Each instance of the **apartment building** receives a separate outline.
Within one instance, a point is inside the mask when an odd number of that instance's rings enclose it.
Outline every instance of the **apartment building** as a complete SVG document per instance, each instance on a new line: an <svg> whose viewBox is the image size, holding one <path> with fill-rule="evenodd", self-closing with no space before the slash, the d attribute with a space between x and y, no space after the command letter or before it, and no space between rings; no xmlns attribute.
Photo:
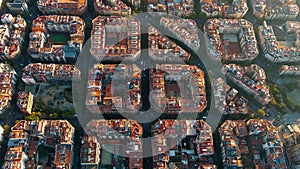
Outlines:
<svg viewBox="0 0 300 169"><path fill-rule="evenodd" d="M93 20L93 28L91 34L91 46L90 51L94 57L98 60L107 60L120 61L125 59L137 59L139 56L141 48L140 43L141 36L140 27L140 22L137 18L133 17L127 17L115 16L107 17L103 16L99 16Z"/></svg>
<svg viewBox="0 0 300 169"><path fill-rule="evenodd" d="M10 14L4 14L1 16L1 20L2 24L0 26L0 60L5 61L9 59L11 59L15 57L21 53L21 46L23 42L24 34L25 33L26 21L19 15L18 14L15 18Z"/></svg>
<svg viewBox="0 0 300 169"><path fill-rule="evenodd" d="M196 165L200 168L207 168L216 169L216 167L213 163L212 156L214 153L213 141L212 132L210 127L207 123L202 120L193 121L193 120L188 121L184 120L160 120L152 126L152 133L153 137L152 141L153 161L153 169L159 169L178 168L182 169L195 168Z"/></svg>
<svg viewBox="0 0 300 169"><path fill-rule="evenodd" d="M4 165L3 164L4 169L9 169L13 168L22 169L26 169L26 167L25 162L28 157L27 156L23 151L23 148L20 146L16 147L12 147L7 150L4 160L5 160Z"/></svg>
<svg viewBox="0 0 300 169"><path fill-rule="evenodd" d="M219 129L219 133L221 138L222 157L224 168L247 168L251 166L256 166L256 168L287 168L285 158L283 147L277 128L271 124L267 120L261 119L251 119L247 121L242 120L238 120L234 121L228 120L223 123ZM254 160L247 160L252 159Z"/></svg>
<svg viewBox="0 0 300 169"><path fill-rule="evenodd" d="M54 166L57 168L72 169L73 158L73 145L71 144L58 144L55 148L54 162Z"/></svg>
<svg viewBox="0 0 300 169"><path fill-rule="evenodd" d="M243 169L244 165L242 161L242 154L248 154L249 152L246 135L247 137L248 133L247 128L245 121L240 120L236 121L232 121L228 120L223 123L219 129L219 133L221 138L221 144L220 144L222 151L222 160L224 168L232 168L234 167L238 169Z"/></svg>
<svg viewBox="0 0 300 169"><path fill-rule="evenodd" d="M283 140L283 144L286 149L288 156L287 160L292 168L296 168L300 166L299 151L300 132L300 126L298 121L292 123L291 124L285 125L284 126L281 131Z"/></svg>
<svg viewBox="0 0 300 169"><path fill-rule="evenodd" d="M249 140L251 143L255 144L252 148L252 152L256 152L252 155L255 157L261 157L255 159L254 164L259 167L264 168L279 168L286 169L287 167L287 163L284 151L284 149L282 141L280 137L280 133L276 127L272 125L269 121L262 119L251 119L246 122L248 127L249 135L250 135ZM263 157L262 154L266 154Z"/></svg>
<svg viewBox="0 0 300 169"><path fill-rule="evenodd" d="M167 36L161 34L157 29L152 26L148 26L148 38L149 56L156 61L175 62L183 63L181 62L190 60L191 54L186 51L174 42L170 40Z"/></svg>
<svg viewBox="0 0 300 169"><path fill-rule="evenodd" d="M34 101L34 96L30 92L26 92L22 91L24 92L19 92L18 94L17 105L22 112L28 115L28 114L32 114L31 113Z"/></svg>
<svg viewBox="0 0 300 169"><path fill-rule="evenodd" d="M270 20L274 19L291 20L295 19L299 13L299 8L296 0L284 0L280 1L280 0L271 1L265 0L251 0L251 4L253 9L253 13L256 17L265 19Z"/></svg>
<svg viewBox="0 0 300 169"><path fill-rule="evenodd" d="M65 15L77 15L81 16L87 9L87 0L38 0L37 2L38 8L42 13L46 15L46 14Z"/></svg>
<svg viewBox="0 0 300 169"><path fill-rule="evenodd" d="M269 92L269 89L266 83L266 77L265 73L263 69L257 65L253 64L249 66L241 66L234 64L228 64L230 65L225 65L223 68L226 78L235 85L238 89L242 89L243 90L247 93L252 96L254 100L263 105L264 105L268 104L271 100L271 96Z"/></svg>
<svg viewBox="0 0 300 169"><path fill-rule="evenodd" d="M142 142L141 137L142 139L143 130L142 126L133 120L123 119L116 119L112 120L91 120L87 125L87 130L88 128L87 134L90 134L92 136L96 136L98 141L101 146L101 159L108 159L101 161L101 167L111 166L116 168L121 167L121 163L125 167L131 169L143 169L143 153ZM128 157L123 157L126 155ZM108 160L113 159L114 160Z"/></svg>
<svg viewBox="0 0 300 169"><path fill-rule="evenodd" d="M205 24L204 28L204 32L206 37L208 52L209 56L214 60L235 61L250 61L257 57L259 53L258 50L257 42L253 28L253 24L244 19L209 19Z"/></svg>
<svg viewBox="0 0 300 169"><path fill-rule="evenodd" d="M45 62L68 63L75 63L76 60L82 48L84 41L84 32L85 24L83 20L79 17L75 16L64 15L49 15L45 16L41 16L34 20L32 24L32 31L29 36L30 40L29 45L27 50L30 55L33 59L38 60Z"/></svg>
<svg viewBox="0 0 300 169"><path fill-rule="evenodd" d="M227 94L226 90L228 86L225 81L224 79L220 78L216 79L215 78L212 82L213 86L212 86L214 91L214 95L215 107L217 110L223 114L223 112L226 112L226 110L225 108L227 104L226 99Z"/></svg>
<svg viewBox="0 0 300 169"><path fill-rule="evenodd" d="M155 108L159 109L163 108L164 113L172 114L176 114L184 112L190 113L195 112L202 112L207 106L205 86L204 72L196 66L189 65L169 64L163 64L161 65L157 64L155 68L150 68L150 91L152 95L155 104Z"/></svg>
<svg viewBox="0 0 300 169"><path fill-rule="evenodd" d="M167 5L164 3L167 1L163 0L148 0L147 12L154 12L167 13Z"/></svg>
<svg viewBox="0 0 300 169"><path fill-rule="evenodd" d="M264 22L262 26L259 26L259 31L260 43L262 47L264 52L264 56L269 60L276 63L285 62L299 62L300 60L300 22L296 21L287 21L283 26L283 30L282 34L285 34L280 37L277 37L273 28L273 26L269 25L268 26L266 22ZM282 36L284 37L283 39Z"/></svg>
<svg viewBox="0 0 300 169"><path fill-rule="evenodd" d="M97 137L94 136L84 135L83 140L83 144L81 147L80 155L81 161L81 168L84 169L99 169L100 167L100 150L101 146L97 140Z"/></svg>
<svg viewBox="0 0 300 169"><path fill-rule="evenodd" d="M30 121L20 120L16 125L11 128L11 131L9 136L8 147L5 157L4 168L7 169L16 168L20 169L31 168L36 168L40 167L45 168L60 168L71 169L72 165L73 157L73 144L75 128L66 120L50 120ZM42 154L40 148L46 149L49 154L45 154L51 159L48 164L40 162ZM52 150L54 153L54 157L49 155Z"/></svg>
<svg viewBox="0 0 300 169"><path fill-rule="evenodd" d="M147 12L161 12L166 13L171 15L180 16L187 16L191 15L194 9L194 1L192 0L171 0L167 1L163 0L148 0Z"/></svg>
<svg viewBox="0 0 300 169"><path fill-rule="evenodd" d="M215 106L218 110L221 113L225 115L230 114L250 114L250 110L249 106L248 101L245 97L239 95L239 91L234 88L226 84L224 80L221 78L219 78L215 80L214 79L213 83Z"/></svg>
<svg viewBox="0 0 300 169"><path fill-rule="evenodd" d="M17 74L13 68L10 65L6 64L0 63L0 103L0 114L6 113L7 109L10 105L14 92L14 86L16 82Z"/></svg>
<svg viewBox="0 0 300 169"><path fill-rule="evenodd" d="M80 78L80 72L78 68L74 65L66 64L49 64L35 63L31 63L24 68L22 72L22 80L27 84L45 84L61 82L70 82L73 80L79 80Z"/></svg>
<svg viewBox="0 0 300 169"><path fill-rule="evenodd" d="M198 29L197 25L195 21L190 19L173 19L165 17L161 17L160 21L160 25L161 25L173 33L175 37L177 37L180 41L185 43L188 46L196 51L200 46L200 40L198 34Z"/></svg>
<svg viewBox="0 0 300 169"><path fill-rule="evenodd" d="M110 0L106 1L100 0L95 0L94 3L94 10L100 14L103 15L114 15L123 16L130 15L132 11L131 7L127 5L121 0ZM141 2L141 0L129 0L128 2L132 4L136 8L140 8Z"/></svg>
<svg viewBox="0 0 300 169"><path fill-rule="evenodd" d="M28 4L27 6L27 1L25 0L14 0L11 2L7 2L6 4L11 13L15 15L18 15L24 13L22 14L27 14L29 13Z"/></svg>
<svg viewBox="0 0 300 169"><path fill-rule="evenodd" d="M99 113L108 114L120 112L125 113L133 113L139 109L142 105L141 98L141 92L142 88L141 83L141 73L139 68L135 65L130 65L118 64L120 65L112 64L95 64L93 68L89 70L88 80L87 84L86 105L89 110L94 113Z"/></svg>
<svg viewBox="0 0 300 169"><path fill-rule="evenodd" d="M203 12L209 17L213 17L220 16L228 18L242 18L248 11L247 1L245 0L236 0L230 1L228 0L220 2L221 1L213 0L200 0L201 7L202 11Z"/></svg>
<svg viewBox="0 0 300 169"><path fill-rule="evenodd" d="M300 65L290 65L292 66L286 65L282 65L280 69L280 75L296 75L296 76L300 75Z"/></svg>

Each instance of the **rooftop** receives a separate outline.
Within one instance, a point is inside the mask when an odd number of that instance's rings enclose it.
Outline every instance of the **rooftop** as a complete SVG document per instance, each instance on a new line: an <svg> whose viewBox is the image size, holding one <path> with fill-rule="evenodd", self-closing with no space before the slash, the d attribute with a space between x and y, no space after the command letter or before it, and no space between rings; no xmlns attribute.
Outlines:
<svg viewBox="0 0 300 169"><path fill-rule="evenodd" d="M216 0L200 0L202 11L203 12L208 16L211 17L218 16L222 16L228 18L241 18L246 14L248 10L247 1L245 0L232 0L234 1L224 0L220 1Z"/></svg>
<svg viewBox="0 0 300 169"><path fill-rule="evenodd" d="M139 68L135 65L126 65L122 64L118 65L112 64L95 64L93 68L89 70L88 82L87 86L88 90L86 96L86 104L89 110L93 112L102 113L116 113L117 111L124 112L134 112L142 106L141 97L141 74Z"/></svg>
<svg viewBox="0 0 300 169"><path fill-rule="evenodd" d="M152 126L152 132L153 136L152 143L153 144L152 148L154 156L153 157L153 169L175 168L177 167L182 169L189 168L196 166L203 166L208 165L215 169L215 166L213 165L212 156L214 153L212 133L210 126L202 120L195 121L173 120L160 120ZM178 140L182 140L182 142L178 144Z"/></svg>
<svg viewBox="0 0 300 169"><path fill-rule="evenodd" d="M222 142L221 146L222 150L223 162L225 167L242 167L248 165L250 163L258 167L263 168L275 167L276 168L287 168L283 151L283 147L282 143L280 139L279 132L276 127L271 124L266 120L260 119L251 119L247 121L241 120L234 121L228 120L223 123L219 129L219 132ZM242 160L246 158L253 158L253 161ZM252 154L249 153L251 150Z"/></svg>
<svg viewBox="0 0 300 169"><path fill-rule="evenodd" d="M94 136L85 135L83 138L83 144L81 147L81 163L82 167L84 165L98 165L98 164L100 161L100 145L98 142L96 137Z"/></svg>
<svg viewBox="0 0 300 169"><path fill-rule="evenodd" d="M286 74L295 75L299 75L300 73L300 65L282 65L280 69L280 74Z"/></svg>
<svg viewBox="0 0 300 169"><path fill-rule="evenodd" d="M246 61L252 60L257 57L258 53L258 48L256 39L252 23L244 19L209 19L205 24L204 31L208 41L207 44L209 54L212 58L217 60Z"/></svg>
<svg viewBox="0 0 300 169"><path fill-rule="evenodd" d="M275 62L299 62L300 60L300 22L296 21L288 21L282 26L283 28L282 32L284 33L284 40L279 40L280 37L278 37L273 29L273 26L267 25L266 21L262 26L259 26L259 35L261 43L264 48L266 52L265 57L269 60ZM289 37L293 37L293 39L289 41Z"/></svg>
<svg viewBox="0 0 300 169"><path fill-rule="evenodd" d="M185 43L185 44L194 49L198 49L200 46L200 40L198 34L198 29L197 25L195 21L191 19L173 19L165 17L161 17L160 22L160 24L172 32L177 38Z"/></svg>
<svg viewBox="0 0 300 169"><path fill-rule="evenodd" d="M201 69L196 66L189 65L169 64L165 64L161 65L157 64L155 70L154 68L150 69L150 88L152 94L155 99L156 104L155 108L165 107L164 110L165 113L174 114L181 112L201 112L205 109L207 105L205 88L205 84L204 73Z"/></svg>
<svg viewBox="0 0 300 169"><path fill-rule="evenodd" d="M105 1L101 0L94 0L94 7L95 11L103 15L122 15L120 16L130 15L131 13L131 8L124 3L123 1L119 0L109 0ZM140 3L140 0L130 0L129 2L132 4Z"/></svg>
<svg viewBox="0 0 300 169"><path fill-rule="evenodd" d="M262 68L257 65L253 64L249 66L241 66L234 64L230 64L228 65L224 65L223 69L226 77L233 83L238 87L243 89L244 91L253 96L255 100L264 105L270 102L271 101L271 97L269 91L269 89L266 83L266 77L265 72Z"/></svg>
<svg viewBox="0 0 300 169"><path fill-rule="evenodd" d="M185 61L189 60L191 54L186 51L174 42L170 40L167 36L163 35L155 28L149 25L148 30L149 34L148 38L149 54L153 59L158 61L161 60L167 60L176 62Z"/></svg>
<svg viewBox="0 0 300 169"><path fill-rule="evenodd" d="M194 9L194 1L192 0L181 0L183 1L172 0L166 1L168 2L161 0L148 0L147 12L161 12L166 13L171 15L180 16L190 16Z"/></svg>
<svg viewBox="0 0 300 169"><path fill-rule="evenodd" d="M0 36L1 34L0 41L0 53L1 60L5 60L14 58L16 55L20 54L20 52L23 39L25 31L26 23L26 21L19 15L18 14L15 18L10 14L4 14L1 16L1 20L2 24L0 26Z"/></svg>
<svg viewBox="0 0 300 169"><path fill-rule="evenodd" d="M11 128L11 132L9 137L8 148L6 155L4 166L11 168L13 164L13 166L26 166L26 168L35 168L38 164L38 154L40 153L37 147L42 144L46 147L51 147L56 149L53 163L54 167L65 167L70 165L72 154L73 140L75 129L68 121L64 120L50 120L30 121L20 120L16 125Z"/></svg>
<svg viewBox="0 0 300 169"><path fill-rule="evenodd" d="M22 72L22 80L26 83L32 84L37 83L47 83L52 80L73 80L80 79L80 72L78 68L74 65L68 64L49 64L35 63L31 63L24 68Z"/></svg>
<svg viewBox="0 0 300 169"><path fill-rule="evenodd" d="M19 91L18 96L17 104L20 110L25 113L30 114L31 114L31 110L33 105L33 95L29 92L20 92Z"/></svg>
<svg viewBox="0 0 300 169"><path fill-rule="evenodd" d="M105 60L121 60L125 58L134 59L138 57L141 49L140 42L140 22L137 18L133 17L127 17L115 16L107 17L103 16L99 16L93 20L93 28L91 34L91 48L90 50L92 54L96 59Z"/></svg>
<svg viewBox="0 0 300 169"><path fill-rule="evenodd" d="M250 112L249 106L248 104L248 100L242 96L241 96L237 93L240 93L234 88L233 88L226 84L224 80L220 78L213 81L214 95L216 106L217 109L223 114L249 114Z"/></svg>
<svg viewBox="0 0 300 169"><path fill-rule="evenodd" d="M84 40L84 32L85 24L83 20L79 17L75 16L51 15L41 16L34 20L32 24L32 31L29 36L30 40L27 52L35 59L39 59L47 61L51 60L57 62L67 62L72 58L76 58L80 51L81 51ZM67 44L53 43L49 37L53 32L63 34L69 34L70 38Z"/></svg>
<svg viewBox="0 0 300 169"><path fill-rule="evenodd" d="M265 0L253 0L251 3L253 9L253 13L256 17L260 18L273 19L295 19L299 13L299 8L297 4L296 0L283 0L285 1L275 0L271 1Z"/></svg>
<svg viewBox="0 0 300 169"><path fill-rule="evenodd" d="M56 14L67 15L65 14L72 15L81 15L86 11L87 7L87 0L38 0L37 2L39 10L43 12L45 14Z"/></svg>
<svg viewBox="0 0 300 169"><path fill-rule="evenodd" d="M16 74L15 70L13 70L11 66L7 64L0 63L0 109L1 113L5 112L5 108L9 105L9 102L12 98L14 85L15 83Z"/></svg>
<svg viewBox="0 0 300 169"><path fill-rule="evenodd" d="M113 166L119 166L120 160L119 156L126 156L130 158L122 158L123 164L128 164L128 169L135 169L137 168L142 169L143 163L143 159L141 158L143 153L142 142L141 137L142 139L143 130L142 126L133 120L123 119L117 119L113 120L94 120L90 121L87 125L88 129L87 133L92 136L96 136L98 141L101 146L101 156L102 160L101 162L103 166L107 164ZM115 160L111 160L112 156L118 157ZM117 154L113 156L112 153Z"/></svg>

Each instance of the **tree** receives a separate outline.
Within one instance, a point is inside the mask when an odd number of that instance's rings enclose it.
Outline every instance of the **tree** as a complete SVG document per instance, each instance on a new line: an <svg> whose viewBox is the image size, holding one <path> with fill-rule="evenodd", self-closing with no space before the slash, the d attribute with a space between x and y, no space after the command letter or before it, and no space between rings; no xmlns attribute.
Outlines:
<svg viewBox="0 0 300 169"><path fill-rule="evenodd" d="M273 97L270 103L272 104L270 105L276 106L277 103L275 99Z"/></svg>
<svg viewBox="0 0 300 169"><path fill-rule="evenodd" d="M69 111L64 111L61 113L62 117L67 118L74 116L75 112Z"/></svg>
<svg viewBox="0 0 300 169"><path fill-rule="evenodd" d="M299 112L300 109L300 104L298 104L297 103L296 108L298 111L299 113L300 111Z"/></svg>
<svg viewBox="0 0 300 169"><path fill-rule="evenodd" d="M258 109L258 111L257 111L260 116L265 116L266 114L266 112L262 109Z"/></svg>
<svg viewBox="0 0 300 169"><path fill-rule="evenodd" d="M8 125L4 125L3 129L4 127L4 131L3 135L4 137L8 137L10 131L10 127Z"/></svg>
<svg viewBox="0 0 300 169"><path fill-rule="evenodd" d="M55 113L50 114L50 118L54 119L58 119L59 117L58 113L55 112Z"/></svg>
<svg viewBox="0 0 300 169"><path fill-rule="evenodd" d="M186 18L190 19L194 19L196 16L196 12L194 11Z"/></svg>
<svg viewBox="0 0 300 169"><path fill-rule="evenodd" d="M25 89L25 83L23 82L19 82L18 87L18 91L24 91Z"/></svg>
<svg viewBox="0 0 300 169"><path fill-rule="evenodd" d="M200 19L204 20L205 22L210 18L203 12L201 12L200 15Z"/></svg>
<svg viewBox="0 0 300 169"><path fill-rule="evenodd" d="M25 118L25 120L32 121L36 121L40 120L40 117L42 117L42 113L40 112L32 112L30 115Z"/></svg>

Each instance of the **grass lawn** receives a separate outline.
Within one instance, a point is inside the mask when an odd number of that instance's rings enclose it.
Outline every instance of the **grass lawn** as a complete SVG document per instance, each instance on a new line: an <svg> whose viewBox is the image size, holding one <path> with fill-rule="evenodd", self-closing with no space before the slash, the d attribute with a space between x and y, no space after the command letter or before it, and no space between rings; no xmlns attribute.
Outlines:
<svg viewBox="0 0 300 169"><path fill-rule="evenodd" d="M55 34L51 34L50 37L50 41L53 43L62 43L66 44L68 40L69 41L70 40L70 36L69 34L57 33L53 33Z"/></svg>

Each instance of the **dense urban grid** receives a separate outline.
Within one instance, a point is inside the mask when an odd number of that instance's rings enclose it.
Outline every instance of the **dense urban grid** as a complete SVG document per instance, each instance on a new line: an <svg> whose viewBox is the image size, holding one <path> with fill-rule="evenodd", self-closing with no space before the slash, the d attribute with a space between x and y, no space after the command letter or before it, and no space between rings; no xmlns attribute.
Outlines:
<svg viewBox="0 0 300 169"><path fill-rule="evenodd" d="M300 169L300 10L300 0L116 0L0 0L0 63L0 167L6 169L178 169Z"/></svg>

